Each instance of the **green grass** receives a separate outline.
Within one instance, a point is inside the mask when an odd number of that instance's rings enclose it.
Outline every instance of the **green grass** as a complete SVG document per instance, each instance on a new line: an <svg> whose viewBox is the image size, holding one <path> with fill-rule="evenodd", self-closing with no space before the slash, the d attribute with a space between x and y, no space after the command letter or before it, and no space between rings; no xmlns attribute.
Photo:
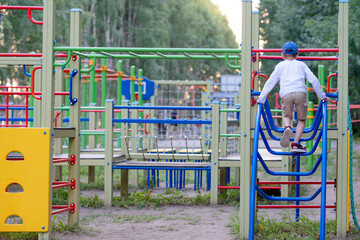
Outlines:
<svg viewBox="0 0 360 240"><path fill-rule="evenodd" d="M169 195L169 194L165 195L161 194L150 194L152 192L147 190L143 192L139 192L135 191L126 198L118 197L113 197L113 202L114 206L128 208L134 206L138 209L149 207L158 207L172 205L210 205L210 194L202 195L200 191L198 193L195 197L190 197L183 195L180 191L175 191L174 194Z"/></svg>
<svg viewBox="0 0 360 240"><path fill-rule="evenodd" d="M104 201L101 199L99 197L96 193L94 196L84 197L80 196L80 205L81 207L90 208L100 208L104 206Z"/></svg>
<svg viewBox="0 0 360 240"><path fill-rule="evenodd" d="M61 220L57 220L57 223L55 223L57 218L55 215L52 222L53 231L59 233L66 235L70 233L75 233L79 235L95 237L97 231L92 228L88 228L81 226L78 224L71 225L71 226L66 223L62 222Z"/></svg>
<svg viewBox="0 0 360 240"><path fill-rule="evenodd" d="M29 232L24 233L20 233L0 232L0 239L3 240L37 240L38 238L38 234L36 233L27 233Z"/></svg>
<svg viewBox="0 0 360 240"><path fill-rule="evenodd" d="M255 239L267 239L271 240L275 239L279 240L292 239L319 239L320 222L316 221L312 221L305 217L301 217L298 222L294 222L288 218L285 218L280 221L272 219L266 219L262 218L257 220L255 223ZM227 225L230 229L232 234L235 238L239 238L239 228L240 230L239 215L235 213L230 219L230 223ZM326 222L326 228L325 239L332 239L336 238L336 220L332 220ZM360 239L360 233L355 228L351 228L349 232L349 239Z"/></svg>

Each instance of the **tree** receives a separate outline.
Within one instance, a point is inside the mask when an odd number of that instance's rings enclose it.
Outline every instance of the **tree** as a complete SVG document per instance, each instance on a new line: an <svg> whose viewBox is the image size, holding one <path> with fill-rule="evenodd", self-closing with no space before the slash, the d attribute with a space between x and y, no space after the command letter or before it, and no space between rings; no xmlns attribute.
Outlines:
<svg viewBox="0 0 360 240"><path fill-rule="evenodd" d="M338 32L337 28L338 16L338 1L330 0L318 0L314 1L306 0L292 0L290 5L288 1L282 0L277 1L271 0L262 0L260 4L261 24L260 22L261 33L261 37L265 42L264 48L280 48L284 42L291 40L297 43L300 48L336 48L338 40L337 38ZM360 9L360 0L350 1L349 10L349 87L350 102L360 102L360 81L358 81L360 72L358 69L360 40L359 39L360 31L359 18L357 14ZM277 62L262 61L262 71L270 74ZM335 72L338 66L333 62L321 62L325 67L327 72ZM307 62L307 64L316 74L318 62Z"/></svg>
<svg viewBox="0 0 360 240"><path fill-rule="evenodd" d="M229 27L226 19L210 0L180 0L176 1L158 0L143 0L139 1L123 0L81 0L75 1L57 0L55 37L57 46L69 46L69 16L71 8L82 8L82 46L133 47L191 48L238 48L234 35ZM226 66L225 62L212 60L207 61L175 60L124 60L124 70L127 74L132 64L144 70L144 75L152 79L196 79L201 80L216 79L216 73L233 73L234 71ZM2 18L1 27L3 35L0 42L1 52L41 52L42 44L42 27L32 24L27 18L26 11L7 11ZM11 0L8 5L42 5L42 0ZM41 20L41 11L34 11L34 18ZM116 60L108 62L110 68L116 69ZM19 73L15 79L25 79L24 75ZM4 74L1 79L9 75L1 69L0 74ZM110 83L109 89L116 89L110 85L115 83Z"/></svg>

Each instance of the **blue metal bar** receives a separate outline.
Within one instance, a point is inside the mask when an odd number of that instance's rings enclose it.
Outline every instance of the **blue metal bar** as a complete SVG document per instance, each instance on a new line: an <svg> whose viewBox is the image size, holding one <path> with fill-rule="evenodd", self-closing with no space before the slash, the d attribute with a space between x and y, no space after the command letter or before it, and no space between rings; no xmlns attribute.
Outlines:
<svg viewBox="0 0 360 240"><path fill-rule="evenodd" d="M299 173L300 171L300 157L298 154L296 157L296 172ZM300 213L300 209L296 208L298 209L295 209L295 221L297 222L299 221ZM300 185L298 184L296 184L296 197L299 198L300 196ZM298 182L300 181L300 177L298 174L296 177L296 181ZM295 203L297 205L301 204L300 203L298 199Z"/></svg>
<svg viewBox="0 0 360 240"><path fill-rule="evenodd" d="M8 122L9 121L13 122L26 121L26 118L15 118L11 117L13 118L8 118ZM6 118L0 117L0 121L6 121ZM29 123L30 122L33 122L33 118L28 118Z"/></svg>
<svg viewBox="0 0 360 240"><path fill-rule="evenodd" d="M77 71L79 70L75 69L71 72L70 77L70 82L69 97L70 103L69 103L71 106L75 104L77 104L75 103L79 100L76 98L71 97L74 95L72 95L73 89L72 82L73 84L73 77L79 72Z"/></svg>
<svg viewBox="0 0 360 240"><path fill-rule="evenodd" d="M338 93L327 93L326 91L326 96L329 97L334 98L338 98Z"/></svg>
<svg viewBox="0 0 360 240"><path fill-rule="evenodd" d="M89 118L80 118L80 121L83 122L89 122ZM69 118L63 118L63 122L65 123L69 122Z"/></svg>
<svg viewBox="0 0 360 240"><path fill-rule="evenodd" d="M277 132L281 132L281 134L284 130L284 128L277 127L273 121L273 120L269 104L267 100L265 102L264 109L266 114L263 114L263 119L265 115L266 115L270 125L270 128L268 129L271 129ZM317 112L316 112L312 126L309 127L304 129L304 133L312 132L313 130L318 128L318 121L320 121L321 117L321 113L322 105L320 105ZM303 139L302 141L304 141Z"/></svg>
<svg viewBox="0 0 360 240"><path fill-rule="evenodd" d="M151 170L188 170L211 170L211 166L207 167L175 167L157 166L123 166L113 165L113 169L134 169Z"/></svg>
<svg viewBox="0 0 360 240"><path fill-rule="evenodd" d="M313 174L317 169L321 162L321 158L323 154L320 155L312 170L307 172L298 172L300 173L292 172L279 172L273 171L269 169L259 153L257 155L260 162L264 169L269 175L280 176L309 176Z"/></svg>
<svg viewBox="0 0 360 240"><path fill-rule="evenodd" d="M256 186L256 189L261 196L268 200L275 201L311 201L317 197L321 191L321 186L312 196L308 197L276 197L270 196L268 195L259 188L259 186Z"/></svg>
<svg viewBox="0 0 360 240"><path fill-rule="evenodd" d="M210 111L213 109L210 107L193 107L175 106L129 106L117 105L119 106L114 106L114 109L142 109L159 110L205 110Z"/></svg>
<svg viewBox="0 0 360 240"><path fill-rule="evenodd" d="M260 129L260 133L264 142L266 149L271 153L275 155L285 155L289 156L291 155L295 155L295 153L289 152L281 152L273 151L270 147L268 143L264 133L262 129ZM306 156L310 155L314 153L320 141L322 134L322 132L320 132L315 142L314 146L309 152L303 153L297 153L296 155Z"/></svg>
<svg viewBox="0 0 360 240"><path fill-rule="evenodd" d="M14 110L26 110L26 107L7 107L9 108L4 107L0 107L0 110L7 110L5 109ZM29 107L28 110L34 110L34 108L33 107Z"/></svg>
<svg viewBox="0 0 360 240"><path fill-rule="evenodd" d="M32 77L32 74L31 74L26 71L26 67L27 66L23 65L23 71L26 76L31 77Z"/></svg>
<svg viewBox="0 0 360 240"><path fill-rule="evenodd" d="M256 189L255 191L257 176L257 159L258 151L259 133L261 126L260 128L261 113L263 109L263 104L258 103L258 105L256 117L255 122L254 138L253 143L253 149L252 158L251 173L250 194L250 203L249 224L249 239L253 239L254 235L254 231L255 211L255 199Z"/></svg>
<svg viewBox="0 0 360 240"><path fill-rule="evenodd" d="M322 164L321 185L321 201L320 220L320 239L325 239L325 232L326 212L326 189L327 169L327 105L326 101L322 103L323 107L323 123L322 130L323 134L322 149Z"/></svg>
<svg viewBox="0 0 360 240"><path fill-rule="evenodd" d="M172 124L212 124L212 121L210 120L191 120L181 119L177 120L173 119L113 119L113 122L116 123L162 123L167 124L165 123Z"/></svg>
<svg viewBox="0 0 360 240"><path fill-rule="evenodd" d="M280 141L281 138L279 137L274 136L271 130L271 129L274 130L270 125L269 121L268 123L268 118L266 116L264 112L262 114L266 128L267 131L269 135L273 140ZM312 134L309 138L301 138L300 141L308 141L313 139L316 135L317 131L314 130ZM318 129L318 127L320 124L320 120L321 119L314 121L314 125L313 123L314 129ZM293 138L289 139L292 141L295 139ZM293 129L293 132L297 131L295 130L297 129ZM283 129L282 131L284 131L284 129L285 128L280 128ZM276 125L273 125L277 128L279 128L275 126Z"/></svg>

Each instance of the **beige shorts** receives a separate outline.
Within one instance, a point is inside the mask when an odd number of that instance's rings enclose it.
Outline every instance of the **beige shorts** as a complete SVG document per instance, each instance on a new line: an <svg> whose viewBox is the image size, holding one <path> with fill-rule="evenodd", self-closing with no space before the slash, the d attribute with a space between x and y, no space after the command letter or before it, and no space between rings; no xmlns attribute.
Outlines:
<svg viewBox="0 0 360 240"><path fill-rule="evenodd" d="M295 111L297 112L299 121L300 120L306 120L307 116L307 113L308 105L306 93L300 92L294 92L286 95L281 99L281 103L283 111L283 116L292 119L293 117L294 107L295 105Z"/></svg>

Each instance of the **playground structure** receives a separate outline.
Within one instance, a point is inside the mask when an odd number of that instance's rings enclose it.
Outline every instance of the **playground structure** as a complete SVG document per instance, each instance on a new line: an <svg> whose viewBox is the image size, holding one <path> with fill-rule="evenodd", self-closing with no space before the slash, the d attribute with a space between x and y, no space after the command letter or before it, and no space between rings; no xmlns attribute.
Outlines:
<svg viewBox="0 0 360 240"><path fill-rule="evenodd" d="M232 109L226 110L226 106L214 101L210 107L193 108L197 111L212 111L212 121L205 116L193 124L212 124L211 158L204 143L200 143L201 149L199 153L191 154L175 154L172 148L169 153L157 151L153 153L140 152L136 138L131 139L132 152L128 152L129 147L125 148L129 134L127 124L163 123L183 124L185 120L179 119L175 121L146 119L138 119L138 110L159 110L156 106L149 107L123 104L121 94L117 102L120 106L114 106L113 102L103 100L102 105L106 105L106 109L96 108L104 112L103 123L105 138L105 149L104 156L99 157L99 164L105 167L105 204L111 207L112 191L112 169L122 169L122 193L126 195L128 179L127 169L141 169L150 170L159 169L180 171L185 170L211 171L211 203L216 204L219 178L219 168L234 167L239 168L240 200L240 234L246 238L253 238L253 230L255 207L255 189L259 190L256 185L257 164L252 164L251 156L260 156L256 150L260 132L260 116L263 106L257 105L258 110L251 106L251 98L258 86L257 80L252 87L250 82L252 71L259 71L259 63L254 59L275 59L279 57L259 55L263 50L259 49L259 41L258 30L259 16L258 12L251 13L252 1L243 1L243 36L241 49L171 49L125 48L80 47L81 39L81 10L71 9L70 47L58 47L53 45L55 13L55 1L44 1L44 7L24 7L19 9L28 9L31 21L31 10L43 10L43 53L31 55L3 55L0 60L8 64L10 56L14 57L10 64L42 66L34 69L32 77L36 87L32 90L34 98L41 91L41 100L34 101L34 127L42 127L38 131L50 138L45 141L50 147L41 161L50 163L47 169L48 184L54 178L51 170L54 163L69 162L69 182L55 182L41 188L49 197L46 223L28 228L19 224L10 229L1 227L0 231L28 231L43 232L41 237L50 238L51 232L51 215L63 211L69 211L68 219L69 225L79 222L79 187L75 184L79 182L81 160L85 162L80 153L81 135L86 135L85 131L81 132L80 123L80 62L81 58L94 59L98 58L131 59L224 59L229 67L240 69L239 62L241 52L241 70L243 79L239 93L241 109ZM348 108L347 43L347 13L348 1L341 0L339 4L339 48L329 51L339 53L339 57L302 57L303 60L338 60L338 79L337 84L338 94L328 95L337 98L337 129L327 129L327 115L325 102L318 107L324 112L317 111L312 130L318 131L322 115L323 123L321 133L317 133L318 139L322 136L322 172L326 173L326 138L337 140L337 200L336 204L337 216L337 231L339 237L345 237L347 225L347 183L348 129L347 112ZM62 93L62 89L57 90L61 95L69 94L70 99L68 128L58 128L53 125L54 109L63 105L54 100L55 88L53 79L55 70L55 79L63 78L57 74L63 74L62 67L69 64L70 93ZM225 128L221 131L218 121L227 122L226 112L236 112L247 113L240 115L240 131L236 134L227 134ZM69 186L69 206L52 207L52 188ZM120 162L124 159L144 159L203 160L199 163L191 162L185 164L173 162L160 165L156 162L138 166L136 162ZM236 161L225 159L226 155L227 137L239 138L240 155ZM53 158L53 144L59 144L58 138L69 138L68 157ZM326 174L324 174L320 190L322 194L320 237L324 237L326 197L325 199ZM121 150L119 154L113 149L113 123L122 123ZM24 163L29 156L17 146L10 145L13 149L3 151L18 151L23 153ZM19 139L25 136L27 130L14 128L5 131L17 131ZM130 73L131 89L135 89L135 68ZM53 61L54 57L67 57L65 63ZM137 136L138 126L133 124L131 136ZM327 51L320 49L305 49L300 51L316 52ZM225 174L220 174L220 184L226 182ZM121 109L121 115L115 119L115 109ZM142 84L139 84L139 105L141 101ZM279 133L273 133L278 139L282 130L271 127ZM132 109L131 119L123 109ZM22 215L20 210L12 208L14 214ZM135 95L131 95L130 102L135 102ZM142 80L142 73L138 72L138 80ZM268 139L270 134L264 133L263 138ZM149 144L149 139L143 139L145 144ZM94 92L95 87L90 87L90 93ZM296 155L297 167L300 156ZM17 9L2 6L2 9ZM268 50L268 52L279 52L279 50ZM265 105L265 109L269 115L269 108ZM22 179L13 181L20 184ZM179 107L177 110L190 110ZM60 209L52 212L53 207ZM263 118L272 118L263 114ZM288 181L285 185L294 184ZM68 54L58 54L64 51ZM174 110L175 106L167 109ZM293 153L287 156L294 157ZM250 177L251 166L253 171ZM1 212L0 217L6 214ZM229 61L235 61L235 65ZM27 218L23 218L24 224Z"/></svg>

